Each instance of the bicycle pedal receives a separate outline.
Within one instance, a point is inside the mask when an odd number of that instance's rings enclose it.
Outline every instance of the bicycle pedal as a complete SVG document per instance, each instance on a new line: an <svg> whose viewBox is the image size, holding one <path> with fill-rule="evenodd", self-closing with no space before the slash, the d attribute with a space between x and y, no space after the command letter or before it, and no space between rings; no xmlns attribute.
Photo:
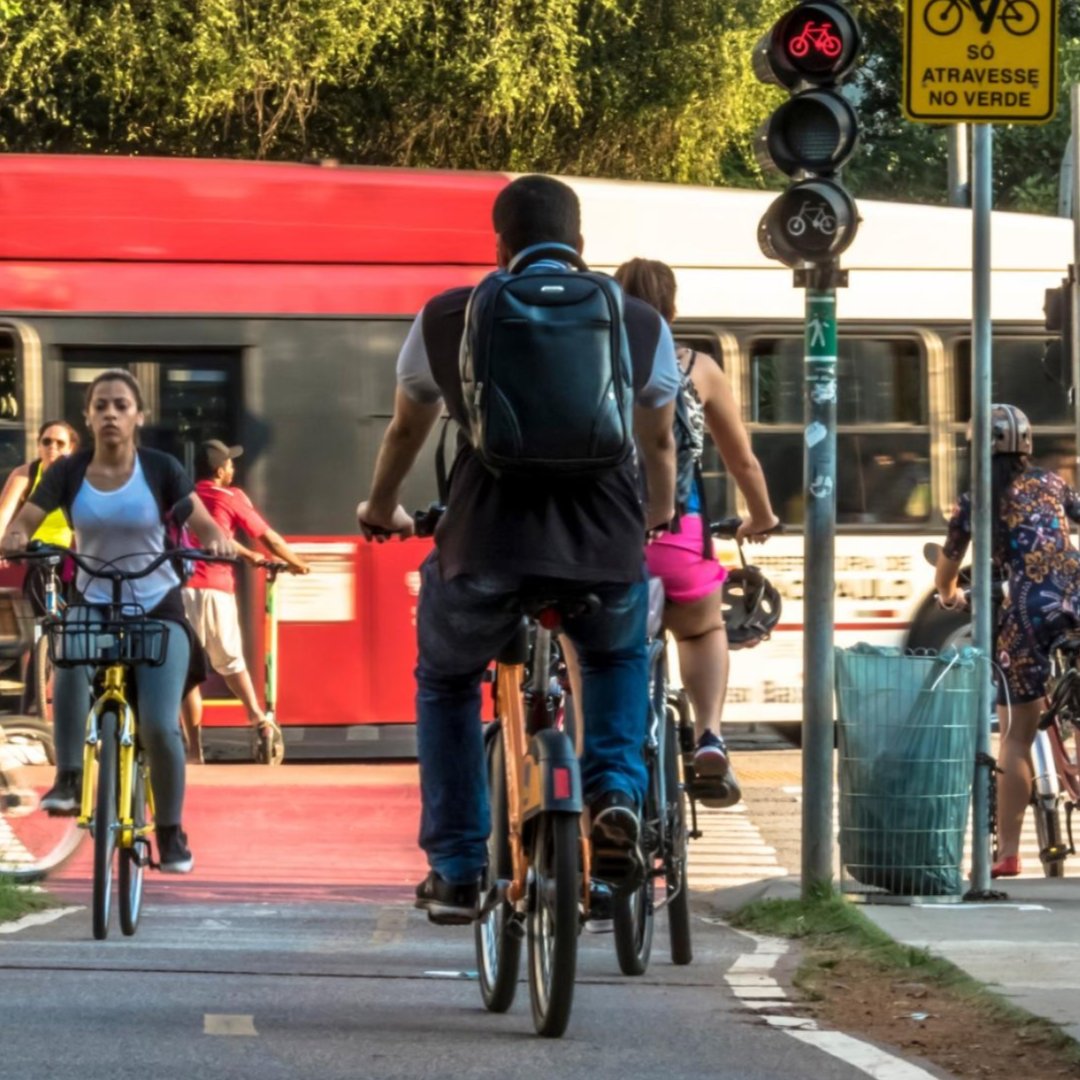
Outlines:
<svg viewBox="0 0 1080 1080"><path fill-rule="evenodd" d="M521 915L517 914L506 923L505 930L507 936L518 941L523 941L526 935L524 919Z"/></svg>
<svg viewBox="0 0 1080 1080"><path fill-rule="evenodd" d="M506 900L510 884L508 880L500 879L489 889L483 901L480 912L481 918L485 917Z"/></svg>

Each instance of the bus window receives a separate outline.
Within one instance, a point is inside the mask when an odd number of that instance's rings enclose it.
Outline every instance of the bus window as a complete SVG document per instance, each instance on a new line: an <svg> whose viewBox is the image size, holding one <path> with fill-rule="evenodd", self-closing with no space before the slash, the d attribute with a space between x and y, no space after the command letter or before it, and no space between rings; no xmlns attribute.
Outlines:
<svg viewBox="0 0 1080 1080"><path fill-rule="evenodd" d="M849 526L920 526L931 515L930 447L924 353L914 339L841 336L838 343L837 523ZM765 471L774 505L785 521L796 525L803 520L804 348L802 337L769 337L750 342L750 424L754 448Z"/></svg>
<svg viewBox="0 0 1080 1080"><path fill-rule="evenodd" d="M10 470L26 461L27 444L26 418L23 397L23 385L20 377L21 349L17 335L9 330L0 328L0 483L5 481Z"/></svg>
<svg viewBox="0 0 1080 1080"><path fill-rule="evenodd" d="M992 401L1015 404L1028 416L1034 427L1032 464L1058 473L1075 487L1076 480L1073 419L1067 392L1058 381L1044 370L1042 363L1046 337L998 337L992 343ZM967 441L967 428L971 413L971 343L969 338L957 338L954 343L954 375L956 478L957 493L967 490L970 484L970 456Z"/></svg>
<svg viewBox="0 0 1080 1080"><path fill-rule="evenodd" d="M141 436L145 445L173 454L193 475L195 451L200 442L214 437L232 445L240 436L241 423L240 350L123 350L79 347L62 350L65 363L63 394L65 418L80 428L86 389L97 375L108 368L125 368L138 378L146 399L147 421ZM259 447L247 445L243 462L247 466L256 455Z"/></svg>

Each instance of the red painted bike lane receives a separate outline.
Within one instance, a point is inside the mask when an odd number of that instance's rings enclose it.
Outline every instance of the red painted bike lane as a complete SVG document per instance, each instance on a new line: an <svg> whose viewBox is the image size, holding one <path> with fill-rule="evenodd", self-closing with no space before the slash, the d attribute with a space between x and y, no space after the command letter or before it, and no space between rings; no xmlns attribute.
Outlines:
<svg viewBox="0 0 1080 1080"><path fill-rule="evenodd" d="M418 773L415 765L285 765L275 768L250 765L213 765L189 767L184 824L195 859L194 873L186 876L147 875L147 902L268 902L305 899L344 902L406 900L427 868L416 842L419 819ZM48 882L49 891L68 902L88 903L92 873L92 844L88 838L70 864Z"/></svg>

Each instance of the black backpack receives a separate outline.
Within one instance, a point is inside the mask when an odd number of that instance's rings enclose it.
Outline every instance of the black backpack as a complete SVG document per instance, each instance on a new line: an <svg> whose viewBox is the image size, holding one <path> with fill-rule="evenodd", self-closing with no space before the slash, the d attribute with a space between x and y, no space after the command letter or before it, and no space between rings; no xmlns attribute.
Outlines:
<svg viewBox="0 0 1080 1080"><path fill-rule="evenodd" d="M516 257L510 270L492 272L477 285L468 302L461 348L461 380L471 446L484 465L495 474L556 475L589 475L618 467L634 453L632 366L624 324L622 290L610 276L591 272L576 251L560 243L531 246ZM571 264L578 269L539 269L521 272L544 257Z"/></svg>

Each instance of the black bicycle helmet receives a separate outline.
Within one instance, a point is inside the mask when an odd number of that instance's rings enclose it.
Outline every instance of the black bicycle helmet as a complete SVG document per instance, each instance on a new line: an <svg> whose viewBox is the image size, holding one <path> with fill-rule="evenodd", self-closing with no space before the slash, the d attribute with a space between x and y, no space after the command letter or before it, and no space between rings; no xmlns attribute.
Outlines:
<svg viewBox="0 0 1080 1080"><path fill-rule="evenodd" d="M745 564L742 568L729 569L722 587L722 602L729 646L733 649L749 647L769 638L780 618L782 609L781 595L755 566Z"/></svg>

